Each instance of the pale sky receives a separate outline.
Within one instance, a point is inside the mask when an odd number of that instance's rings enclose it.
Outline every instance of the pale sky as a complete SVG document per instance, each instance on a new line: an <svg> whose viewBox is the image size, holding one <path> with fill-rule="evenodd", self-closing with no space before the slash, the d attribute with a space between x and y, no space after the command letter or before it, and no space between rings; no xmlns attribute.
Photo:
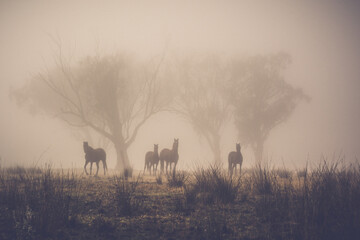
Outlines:
<svg viewBox="0 0 360 240"><path fill-rule="evenodd" d="M293 60L285 74L286 81L304 90L312 99L309 103L301 103L288 121L274 129L266 143L264 155L280 166L284 163L287 167L302 167L309 156L310 161L318 161L322 154L332 159L333 155L343 154L349 162L360 156L360 97L359 93L360 87L360 3L351 0L307 1L135 1L20 1L0 0L0 154L4 165L22 164L32 165L37 162L43 152L40 164L48 161L63 167L82 167L84 162L82 140L77 139L54 118L47 116L32 116L23 109L19 109L9 98L9 89L21 86L35 74L53 65L53 46L48 34L61 37L64 51L76 59L99 51L104 54L123 51L146 57L156 56L161 53L167 43L170 52L179 54L198 53L215 53L226 56L238 54L243 55L267 54L285 51L292 55ZM145 151L152 150L153 143L158 143L160 149L171 146L174 138L179 138L180 168L188 168L211 160L206 144L195 135L191 126L171 114L162 114L153 117L140 132L129 152L131 164L138 169L143 168ZM229 151L235 150L236 134L231 125L222 136L222 153L224 163ZM244 149L244 166L249 167L255 163L251 151ZM108 166L113 167L117 158L109 147Z"/></svg>

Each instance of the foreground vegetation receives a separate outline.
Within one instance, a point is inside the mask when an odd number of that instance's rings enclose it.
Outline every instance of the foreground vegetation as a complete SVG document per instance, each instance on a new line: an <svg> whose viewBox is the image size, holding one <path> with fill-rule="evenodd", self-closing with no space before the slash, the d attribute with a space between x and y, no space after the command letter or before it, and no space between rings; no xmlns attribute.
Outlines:
<svg viewBox="0 0 360 240"><path fill-rule="evenodd" d="M241 176L230 177L220 168L199 169L191 173L184 172L154 177L140 175L128 180L115 175L96 178L70 171L54 170L50 168L40 169L9 168L0 170L0 239L360 239L360 165L343 167L336 163L330 164L324 162L317 167L294 172L284 169L273 169L259 165L252 169L244 170Z"/></svg>

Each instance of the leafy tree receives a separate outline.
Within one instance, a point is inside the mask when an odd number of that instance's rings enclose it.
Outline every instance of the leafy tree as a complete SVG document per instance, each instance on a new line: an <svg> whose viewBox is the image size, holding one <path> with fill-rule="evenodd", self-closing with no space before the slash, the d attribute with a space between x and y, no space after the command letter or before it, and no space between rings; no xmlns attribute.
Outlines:
<svg viewBox="0 0 360 240"><path fill-rule="evenodd" d="M224 91L222 82L225 77L224 67L219 57L212 56L207 57L178 60L177 66L178 88L178 93L175 103L174 111L183 116L193 127L200 137L204 138L209 146L213 154L215 164L221 163L221 149L220 151L221 135L224 127L229 118L229 103L223 98Z"/></svg>
<svg viewBox="0 0 360 240"><path fill-rule="evenodd" d="M56 68L38 74L25 86L13 92L19 104L25 105L34 113L41 112L51 116L55 116L70 126L79 130L89 129L106 138L113 144L117 154L117 168L123 170L130 170L130 163L127 150L134 141L140 128L150 117L164 108L168 102L166 95L161 94L162 86L160 68L163 61L163 55L159 61L152 61L145 63L135 60L125 55L118 54L110 56L89 56L84 58L76 64L71 64L69 60L65 60L59 46L59 51L55 58Z"/></svg>
<svg viewBox="0 0 360 240"><path fill-rule="evenodd" d="M228 97L233 108L234 112L234 122L237 129L239 138L242 143L246 145L250 145L254 152L256 161L262 160L264 144L268 137L272 129L287 120L294 110L300 101L309 99L309 97L303 93L301 89L294 87L285 81L282 72L292 60L288 54L280 53L275 55L257 56L241 59L240 58L230 61L229 68L230 77L227 85Z"/></svg>

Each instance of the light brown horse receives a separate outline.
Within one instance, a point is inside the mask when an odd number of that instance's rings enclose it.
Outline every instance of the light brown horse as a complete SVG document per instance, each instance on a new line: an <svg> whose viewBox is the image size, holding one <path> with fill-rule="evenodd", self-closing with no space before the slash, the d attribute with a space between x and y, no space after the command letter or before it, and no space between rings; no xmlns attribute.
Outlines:
<svg viewBox="0 0 360 240"><path fill-rule="evenodd" d="M85 154L85 162L84 169L86 174L88 175L88 173L86 169L87 164L90 162L90 176L92 173L92 164L95 162L97 166L96 176L98 175L99 167L99 162L101 161L103 162L104 174L105 176L107 168L106 159L106 153L103 148L93 149L90 145L89 147L88 142L83 142L83 146Z"/></svg>
<svg viewBox="0 0 360 240"><path fill-rule="evenodd" d="M144 174L146 169L150 172L150 176L151 174L151 168L153 168L153 172L155 176L156 175L157 167L159 162L158 145L159 144L154 144L154 151L148 151L145 156L145 159Z"/></svg>
<svg viewBox="0 0 360 240"><path fill-rule="evenodd" d="M238 163L240 166L240 175L241 173L241 168L243 160L243 157L240 150L241 150L240 144L238 142L236 145L236 152L234 151L230 152L228 156L228 161L229 167L228 165L229 170L229 174L231 175L233 174L233 170L235 167L235 175L236 173L236 167Z"/></svg>
<svg viewBox="0 0 360 240"><path fill-rule="evenodd" d="M160 154L161 172L165 171L164 170L164 162L166 162L166 172L167 174L168 165L170 165L170 172L172 169L172 163L174 163L173 169L175 173L177 163L179 158L178 149L179 139L174 139L174 141L173 146L171 150L166 148L162 150Z"/></svg>

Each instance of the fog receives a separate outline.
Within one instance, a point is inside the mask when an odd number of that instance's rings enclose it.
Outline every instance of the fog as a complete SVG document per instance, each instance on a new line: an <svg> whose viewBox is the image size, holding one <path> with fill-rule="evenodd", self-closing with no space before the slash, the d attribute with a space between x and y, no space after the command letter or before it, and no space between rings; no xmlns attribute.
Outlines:
<svg viewBox="0 0 360 240"><path fill-rule="evenodd" d="M237 54L245 56L276 53L282 51L289 53L293 58L285 73L286 82L301 88L311 98L311 102L301 102L287 121L273 129L265 144L264 157L276 164L291 167L302 167L307 161L316 162L324 155L331 159L335 156L345 156L348 162L360 156L360 106L360 78L360 49L358 45L360 41L360 2L347 0L335 1L0 1L0 147L1 165L28 165L51 163L57 167L82 167L84 163L82 144L83 139L76 138L57 118L46 115L32 115L24 109L18 107L10 97L11 90L22 86L36 74L54 66L54 45L50 36L58 37L66 54L77 59L100 52L106 54L125 52L146 58L157 56L166 48L168 53L175 54L213 53L225 56ZM179 168L183 169L211 163L212 157L207 145L194 131L191 125L176 115L169 113L160 113L150 118L140 130L136 139L129 149L130 163L136 169L143 169L145 152L152 150L154 142L159 144L159 149L172 147L173 138L179 138ZM230 123L223 133L221 145L222 162L226 163L228 151L235 151L235 143L239 141L234 127ZM251 167L255 162L251 149L243 147L244 167ZM116 162L114 150L108 145L108 167L113 168Z"/></svg>

